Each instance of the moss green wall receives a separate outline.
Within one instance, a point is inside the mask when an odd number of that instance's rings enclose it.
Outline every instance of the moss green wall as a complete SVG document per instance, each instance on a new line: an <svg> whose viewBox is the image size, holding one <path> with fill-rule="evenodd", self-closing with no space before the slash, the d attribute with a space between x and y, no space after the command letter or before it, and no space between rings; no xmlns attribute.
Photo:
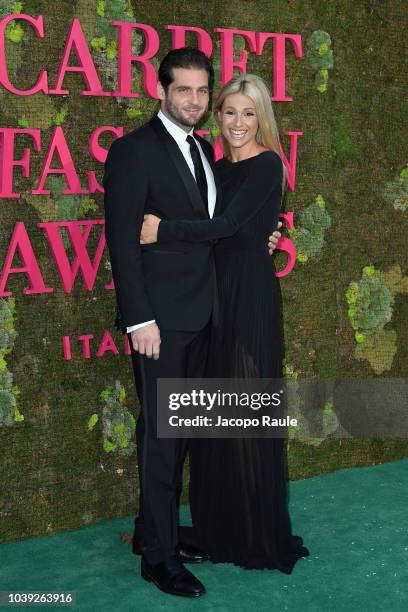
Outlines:
<svg viewBox="0 0 408 612"><path fill-rule="evenodd" d="M112 30L107 27L110 18L132 19L155 26L161 41L159 59L170 49L170 33L164 29L165 24L197 25L212 33L214 27L232 27L255 31L300 33L303 40L304 58L296 61L288 43L287 90L295 102L276 104L281 131L300 131L296 191L288 194L285 210L295 212L295 224L304 232L293 236L306 254L281 283L284 301L287 372L307 376L370 377L381 375L400 378L407 374L408 348L406 277L408 267L406 241L408 185L400 175L408 161L408 152L403 104L407 70L403 0L331 0L283 0L180 2L69 0L28 0L22 4L24 13L44 16L46 38L39 42L28 28L10 30L7 45L10 72L22 87L32 85L44 65L54 79L71 18L79 17L89 40L94 39L94 57L106 87L116 78ZM6 324L18 332L11 349L0 354L13 378L12 389L3 376L0 435L0 542L60 530L136 511L137 467L132 442L133 423L130 414L138 412L129 358L122 355L82 360L78 346L73 346L73 360L62 359L61 336L91 333L99 339L104 329L113 329L114 296L103 287L111 279L105 255L93 293L86 292L78 281L72 294L63 293L45 238L35 224L43 221L103 217L103 199L101 193L89 198L60 196L61 184L56 180L52 197L31 196L54 126L61 123L82 178L96 165L87 154L87 138L98 125L123 125L127 131L147 120L158 105L144 96L135 103L107 98L44 96L20 99L0 89L0 126L5 127L29 126L42 129L42 155L32 154L31 184L16 170L16 184L24 196L19 200L1 200L0 252L2 265L15 221L24 220L48 286L56 287L54 293L38 296L23 296L26 278L16 275L7 283L15 298L14 320ZM363 465L390 460L408 455L408 443L403 440L325 440L315 445L289 440L289 473L294 480L341 467ZM345 293L352 282L360 283L365 266L374 266L383 284L392 286L393 301L391 319L368 338L369 344L355 342L362 328L353 328ZM269 42L262 57L249 57L248 68L271 82L271 46ZM316 31L326 32L332 42L320 51L324 73L319 74L319 35L313 36L309 53L307 42ZM331 223L327 228L313 212L319 193ZM82 78L70 74L64 82L74 93L82 90ZM17 3L4 1L0 5L1 16L9 13ZM114 386L119 379L127 395L118 386L111 396L106 389ZM219 44L215 46L214 63L219 71ZM286 257L277 254L279 266L283 266ZM18 411L11 404L10 393L16 400ZM392 276L384 274L397 265ZM287 153L288 138L282 138Z"/></svg>

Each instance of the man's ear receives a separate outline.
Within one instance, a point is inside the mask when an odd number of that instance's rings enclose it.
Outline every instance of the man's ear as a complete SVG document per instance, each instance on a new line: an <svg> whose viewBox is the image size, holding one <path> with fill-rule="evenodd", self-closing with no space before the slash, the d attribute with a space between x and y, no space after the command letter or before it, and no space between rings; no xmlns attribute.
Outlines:
<svg viewBox="0 0 408 612"><path fill-rule="evenodd" d="M158 97L160 100L164 100L165 98L165 91L160 81L158 81L157 84L157 93Z"/></svg>

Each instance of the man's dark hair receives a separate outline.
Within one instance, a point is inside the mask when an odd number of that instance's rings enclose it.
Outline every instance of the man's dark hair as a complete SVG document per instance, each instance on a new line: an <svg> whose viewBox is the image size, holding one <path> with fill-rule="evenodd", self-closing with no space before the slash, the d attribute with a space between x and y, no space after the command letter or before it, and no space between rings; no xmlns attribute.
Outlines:
<svg viewBox="0 0 408 612"><path fill-rule="evenodd" d="M214 71L211 63L208 57L201 51L195 48L189 47L182 47L184 48L175 49L169 52L163 59L159 67L158 78L166 93L170 84L173 82L174 78L173 68L202 69L207 71L209 78L209 90L211 95L214 82Z"/></svg>

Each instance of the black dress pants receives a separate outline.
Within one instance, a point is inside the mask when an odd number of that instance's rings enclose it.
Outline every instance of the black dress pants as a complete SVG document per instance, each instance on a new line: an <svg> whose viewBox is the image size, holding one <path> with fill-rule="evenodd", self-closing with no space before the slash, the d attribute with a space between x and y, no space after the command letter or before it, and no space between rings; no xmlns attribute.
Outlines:
<svg viewBox="0 0 408 612"><path fill-rule="evenodd" d="M178 542L178 511L183 464L188 444L188 439L170 439L157 437L157 378L192 378L204 376L208 351L210 323L204 329L194 332L172 331L161 331L160 358L156 360L138 354L132 349L132 359L137 391L141 406L136 432L140 490L139 501L139 515L135 521L135 537L140 539L142 553L150 564L156 564L175 554L175 550Z"/></svg>

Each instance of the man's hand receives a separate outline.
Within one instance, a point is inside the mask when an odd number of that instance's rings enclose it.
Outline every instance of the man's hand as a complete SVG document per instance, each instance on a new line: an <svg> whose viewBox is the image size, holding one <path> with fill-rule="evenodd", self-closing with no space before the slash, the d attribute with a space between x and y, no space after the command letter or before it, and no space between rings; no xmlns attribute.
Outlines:
<svg viewBox="0 0 408 612"><path fill-rule="evenodd" d="M159 358L161 341L159 328L156 323L151 323L131 332L132 343L134 350L142 355L146 355L146 357L155 359L156 360Z"/></svg>
<svg viewBox="0 0 408 612"><path fill-rule="evenodd" d="M272 255L280 238L281 238L281 234L278 230L282 227L283 223L279 221L278 224L278 229L274 231L272 235L269 236L268 241L268 250L270 255Z"/></svg>
<svg viewBox="0 0 408 612"><path fill-rule="evenodd" d="M144 219L141 231L140 244L148 244L157 242L158 227L161 219L155 215L149 214L144 215Z"/></svg>

